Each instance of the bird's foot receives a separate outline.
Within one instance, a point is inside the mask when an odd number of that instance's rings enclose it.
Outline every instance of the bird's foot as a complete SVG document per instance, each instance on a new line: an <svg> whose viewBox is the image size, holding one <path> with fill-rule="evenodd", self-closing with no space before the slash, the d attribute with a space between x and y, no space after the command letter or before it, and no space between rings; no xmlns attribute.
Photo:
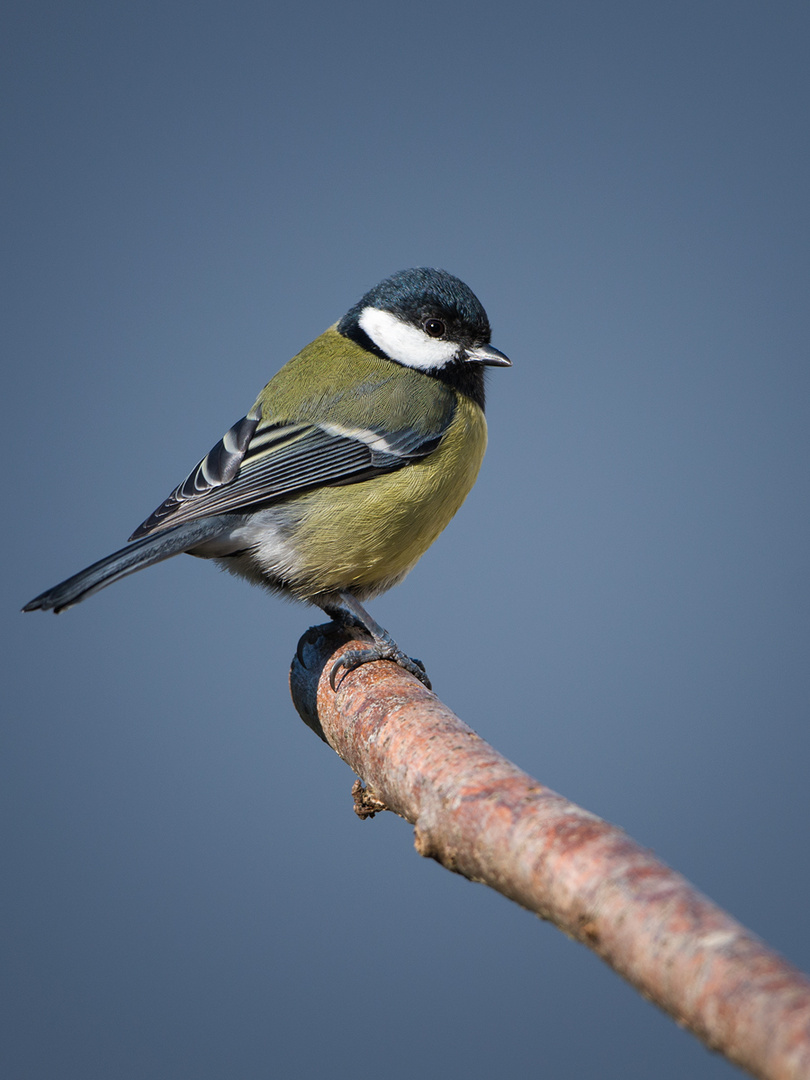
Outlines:
<svg viewBox="0 0 810 1080"><path fill-rule="evenodd" d="M351 650L343 654L332 667L329 676L332 689L336 689L336 677L341 668L348 672L366 663L379 660L390 660L414 676L432 691L432 686L422 662L404 654L389 633L377 623L351 593L343 592L327 597L319 606L338 623L346 627L356 627L368 634L372 642L372 648Z"/></svg>
<svg viewBox="0 0 810 1080"><path fill-rule="evenodd" d="M390 660L417 678L431 691L432 685L421 660L406 656L389 635L384 637L375 639L373 647L369 649L359 649L346 651L332 666L329 678L332 689L336 691L336 678L341 668L348 672L366 663L381 660Z"/></svg>

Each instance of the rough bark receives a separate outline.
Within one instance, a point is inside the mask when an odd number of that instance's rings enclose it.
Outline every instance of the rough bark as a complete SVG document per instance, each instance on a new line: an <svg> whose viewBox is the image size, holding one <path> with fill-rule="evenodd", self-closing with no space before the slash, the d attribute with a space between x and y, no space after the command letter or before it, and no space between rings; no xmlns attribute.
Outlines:
<svg viewBox="0 0 810 1080"><path fill-rule="evenodd" d="M389 662L370 663L337 676L337 693L330 687L329 674L336 657L359 644L329 625L304 635L290 673L294 704L307 724L345 760L366 785L355 784L355 810L364 817L388 808L415 825L416 850L469 879L487 884L591 948L637 989L713 1049L762 1080L808 1080L810 1076L810 980L620 829L575 805L529 776L495 751L414 678Z"/></svg>

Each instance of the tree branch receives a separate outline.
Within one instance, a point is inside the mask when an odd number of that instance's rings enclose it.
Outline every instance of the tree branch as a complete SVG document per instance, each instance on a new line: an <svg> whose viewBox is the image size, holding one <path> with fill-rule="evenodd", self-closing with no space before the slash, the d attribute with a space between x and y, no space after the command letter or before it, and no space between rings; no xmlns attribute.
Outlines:
<svg viewBox="0 0 810 1080"><path fill-rule="evenodd" d="M330 624L313 630L302 638L291 671L291 693L301 717L367 784L355 786L355 810L366 817L388 807L414 825L416 850L469 879L487 884L589 947L634 986L710 1047L762 1080L807 1080L810 1075L810 981L625 833L540 784L495 751L414 678L391 663L372 663L338 676L337 694L330 689L329 670L343 650L364 645Z"/></svg>

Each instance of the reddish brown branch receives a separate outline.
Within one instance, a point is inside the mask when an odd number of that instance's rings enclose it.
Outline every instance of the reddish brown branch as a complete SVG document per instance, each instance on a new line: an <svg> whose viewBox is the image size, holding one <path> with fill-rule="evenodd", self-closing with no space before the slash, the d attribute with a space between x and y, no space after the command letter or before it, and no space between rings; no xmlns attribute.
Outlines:
<svg viewBox="0 0 810 1080"><path fill-rule="evenodd" d="M715 1050L758 1077L770 1080L810 1079L810 981L620 829L578 807L525 774L476 735L417 680L389 662L367 664L339 678L337 694L329 687L329 669L346 644L345 633L310 634L301 641L291 672L292 697L300 714L367 784L367 792L354 791L356 808L363 817L387 807L415 825L416 851L471 879L487 884L587 945L639 990Z"/></svg>

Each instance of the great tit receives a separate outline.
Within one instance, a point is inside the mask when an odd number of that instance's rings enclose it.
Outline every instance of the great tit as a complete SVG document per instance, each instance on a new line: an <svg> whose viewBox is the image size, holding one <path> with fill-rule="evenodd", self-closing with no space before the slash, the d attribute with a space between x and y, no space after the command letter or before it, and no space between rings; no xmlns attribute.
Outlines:
<svg viewBox="0 0 810 1080"><path fill-rule="evenodd" d="M455 515L476 479L487 441L484 413L484 367L512 365L508 357L490 345L490 326L482 304L462 281L441 269L417 268L396 273L368 292L345 315L282 368L263 389L252 409L225 434L189 475L133 533L128 545L33 599L22 610L64 610L120 578L182 552L213 560L229 571L290 597L317 605L339 624L361 627L373 640L373 649L348 652L330 672L333 686L338 667L350 669L373 659L391 659L430 686L422 664L407 657L360 604L399 583Z"/></svg>

